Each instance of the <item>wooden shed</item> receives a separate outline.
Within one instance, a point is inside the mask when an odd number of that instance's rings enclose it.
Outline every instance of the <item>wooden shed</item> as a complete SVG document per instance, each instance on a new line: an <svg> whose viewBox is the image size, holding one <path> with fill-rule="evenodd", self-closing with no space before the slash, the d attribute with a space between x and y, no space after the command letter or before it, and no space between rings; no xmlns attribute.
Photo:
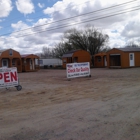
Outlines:
<svg viewBox="0 0 140 140"><path fill-rule="evenodd" d="M94 55L94 67L107 67L107 63L106 54L105 52L101 52L99 53Z"/></svg>
<svg viewBox="0 0 140 140"><path fill-rule="evenodd" d="M21 55L22 61L22 71L24 72L37 71L39 70L39 64L36 64L36 62L39 62L34 60L38 59L39 61L39 56L32 54L23 54L25 55Z"/></svg>
<svg viewBox="0 0 140 140"><path fill-rule="evenodd" d="M84 50L72 50L74 51L70 51L64 54L63 53L62 59L63 65L62 63L63 68L66 68L66 64L69 63L74 63L78 62L76 63L85 62L90 62L91 64L91 58L90 53Z"/></svg>
<svg viewBox="0 0 140 140"><path fill-rule="evenodd" d="M115 48L111 49L111 50L107 52L107 66L110 68L124 68L135 67L139 67L140 65L140 48Z"/></svg>
<svg viewBox="0 0 140 140"><path fill-rule="evenodd" d="M17 71L20 72L22 72L22 63L20 53L12 49L6 49L4 50L0 50L0 67L9 67L7 68L13 67L17 67Z"/></svg>

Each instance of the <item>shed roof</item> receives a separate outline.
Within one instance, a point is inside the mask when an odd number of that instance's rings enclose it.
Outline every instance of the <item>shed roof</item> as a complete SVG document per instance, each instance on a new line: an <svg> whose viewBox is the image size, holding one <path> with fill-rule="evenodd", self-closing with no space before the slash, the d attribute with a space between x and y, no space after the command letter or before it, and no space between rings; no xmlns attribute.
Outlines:
<svg viewBox="0 0 140 140"><path fill-rule="evenodd" d="M140 48L114 48L125 52L127 52L140 51Z"/></svg>
<svg viewBox="0 0 140 140"><path fill-rule="evenodd" d="M1 49L0 52L0 57L3 53L4 52L10 50L12 50L18 53L20 52L17 51L10 48L8 49ZM19 54L19 55L20 55L21 54Z"/></svg>
<svg viewBox="0 0 140 140"><path fill-rule="evenodd" d="M6 52L4 51L12 50L17 52L17 51L10 48L8 49L2 49L1 48L0 53Z"/></svg>
<svg viewBox="0 0 140 140"><path fill-rule="evenodd" d="M106 56L106 53L105 52L101 52L94 55L95 56Z"/></svg>
<svg viewBox="0 0 140 140"><path fill-rule="evenodd" d="M22 54L21 57L24 58L34 56L36 58L40 58L36 55L32 54Z"/></svg>
<svg viewBox="0 0 140 140"><path fill-rule="evenodd" d="M11 48L7 49L2 49L1 48L0 53L6 52L4 51L12 50L19 53L19 52Z"/></svg>
<svg viewBox="0 0 140 140"><path fill-rule="evenodd" d="M80 50L72 50L70 51L69 51L62 55L64 56L61 57L65 58L63 57L72 57L72 56L74 53L75 52Z"/></svg>
<svg viewBox="0 0 140 140"><path fill-rule="evenodd" d="M21 57L26 57L30 55L33 55L31 54L21 54Z"/></svg>

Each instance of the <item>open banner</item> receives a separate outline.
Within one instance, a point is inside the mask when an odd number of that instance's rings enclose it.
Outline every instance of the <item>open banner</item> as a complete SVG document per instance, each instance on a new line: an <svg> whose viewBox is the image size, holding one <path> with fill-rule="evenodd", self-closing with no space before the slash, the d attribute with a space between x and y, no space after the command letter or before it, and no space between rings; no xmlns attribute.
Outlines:
<svg viewBox="0 0 140 140"><path fill-rule="evenodd" d="M80 77L90 76L90 66L89 62L84 62L86 63L71 63L66 65L67 78L71 78Z"/></svg>
<svg viewBox="0 0 140 140"><path fill-rule="evenodd" d="M11 68L7 68L4 67L0 68L0 88L11 87L18 86L18 79L17 68L15 67Z"/></svg>

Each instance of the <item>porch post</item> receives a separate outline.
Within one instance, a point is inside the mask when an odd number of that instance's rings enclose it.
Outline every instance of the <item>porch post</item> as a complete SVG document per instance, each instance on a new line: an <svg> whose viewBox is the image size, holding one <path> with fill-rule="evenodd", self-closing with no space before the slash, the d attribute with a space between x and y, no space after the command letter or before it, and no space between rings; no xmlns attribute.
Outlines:
<svg viewBox="0 0 140 140"><path fill-rule="evenodd" d="M32 69L35 70L35 60L36 59L32 58Z"/></svg>
<svg viewBox="0 0 140 140"><path fill-rule="evenodd" d="M96 62L96 56L94 56L93 55L92 60L93 67L97 67ZM93 60L94 60L94 61L93 62Z"/></svg>
<svg viewBox="0 0 140 140"><path fill-rule="evenodd" d="M0 59L0 67L2 67L2 59Z"/></svg>
<svg viewBox="0 0 140 140"><path fill-rule="evenodd" d="M40 68L39 61L39 57L37 60L36 69L39 70Z"/></svg>
<svg viewBox="0 0 140 140"><path fill-rule="evenodd" d="M22 71L26 71L26 67L27 61L26 63L26 58L23 59L22 67Z"/></svg>
<svg viewBox="0 0 140 140"><path fill-rule="evenodd" d="M20 66L20 72L22 72L22 60L23 59L19 58Z"/></svg>
<svg viewBox="0 0 140 140"><path fill-rule="evenodd" d="M104 58L105 57L101 56L102 67L104 67Z"/></svg>
<svg viewBox="0 0 140 140"><path fill-rule="evenodd" d="M9 60L9 67L12 67L12 58L9 58L10 62Z"/></svg>

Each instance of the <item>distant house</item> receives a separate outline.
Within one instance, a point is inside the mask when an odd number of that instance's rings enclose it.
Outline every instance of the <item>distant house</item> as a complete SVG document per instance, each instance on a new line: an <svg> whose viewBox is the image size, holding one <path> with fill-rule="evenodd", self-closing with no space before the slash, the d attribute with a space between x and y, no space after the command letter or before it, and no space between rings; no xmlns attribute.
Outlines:
<svg viewBox="0 0 140 140"><path fill-rule="evenodd" d="M35 61L37 58L39 61L39 57L37 55L31 54L23 54L25 55L21 55L22 63L22 71L25 72L35 71L39 70L39 64L36 64Z"/></svg>
<svg viewBox="0 0 140 140"><path fill-rule="evenodd" d="M90 53L84 50L72 50L74 51L70 51L64 54L63 54L62 58L63 66L62 64L63 68L66 68L66 64L69 63L74 63L87 62L91 63L91 60Z"/></svg>
<svg viewBox="0 0 140 140"><path fill-rule="evenodd" d="M0 67L9 67L7 68L13 67L17 67L17 71L20 72L22 72L22 65L20 53L12 49L6 49L4 50L0 50Z"/></svg>
<svg viewBox="0 0 140 140"><path fill-rule="evenodd" d="M140 48L115 48L111 49L111 50L107 52L107 66L110 68L123 68L136 67L140 67Z"/></svg>
<svg viewBox="0 0 140 140"><path fill-rule="evenodd" d="M101 53L95 54L94 57L94 67L107 67L107 64L106 53L102 52Z"/></svg>

